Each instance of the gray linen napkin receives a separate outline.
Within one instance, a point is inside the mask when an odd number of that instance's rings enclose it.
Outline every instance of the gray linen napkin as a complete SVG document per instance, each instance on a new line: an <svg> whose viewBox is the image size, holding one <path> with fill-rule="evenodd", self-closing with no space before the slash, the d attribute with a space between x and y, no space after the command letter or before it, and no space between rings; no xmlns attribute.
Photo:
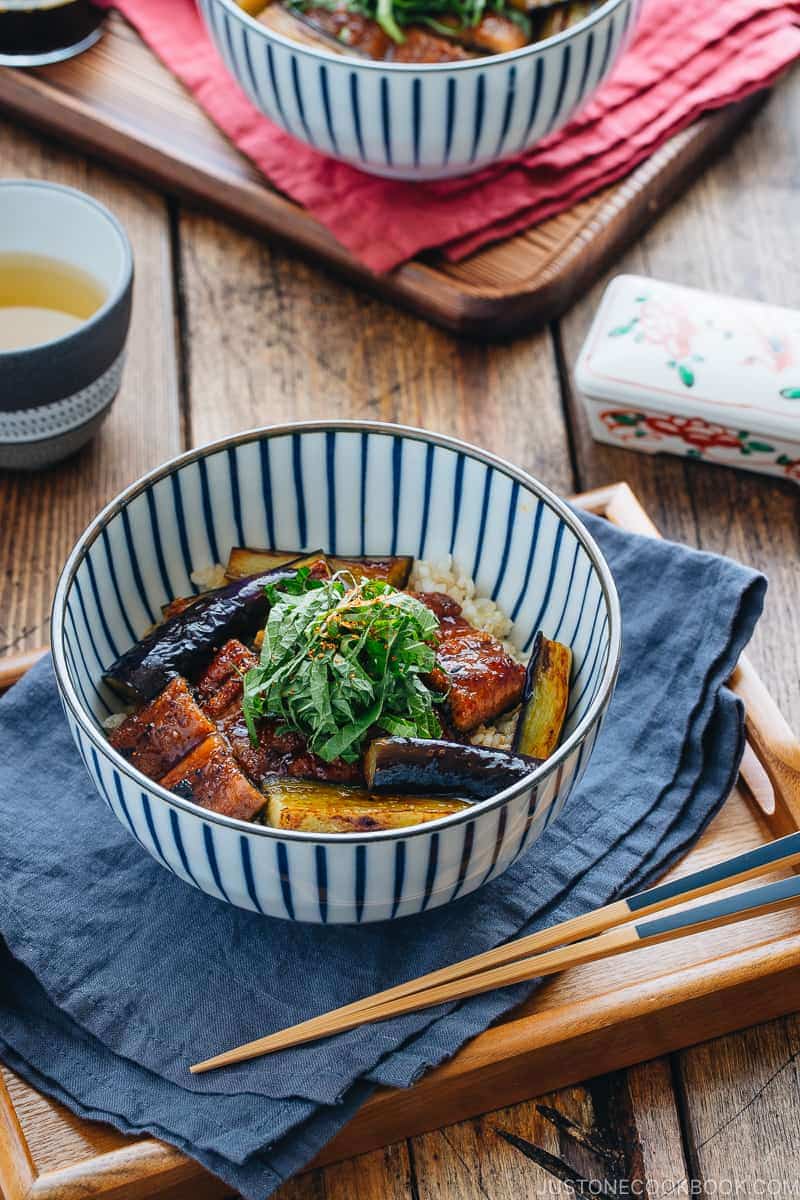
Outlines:
<svg viewBox="0 0 800 1200"><path fill-rule="evenodd" d="M235 910L182 884L145 855L94 793L63 721L49 661L43 662L0 702L0 931L8 948L0 961L0 1055L20 1074L82 1115L108 1120L124 1131L148 1131L179 1146L248 1197L263 1197L310 1158L354 1112L375 1082L405 1087L531 992L529 984L371 1027L210 1075L189 1076L190 1062L607 901L650 880L680 855L716 812L734 780L743 744L743 709L724 685L761 612L766 580L730 560L621 532L600 519L584 518L608 557L620 593L625 633L618 690L585 778L558 823L498 881L447 908L395 923L354 929L296 926Z"/></svg>

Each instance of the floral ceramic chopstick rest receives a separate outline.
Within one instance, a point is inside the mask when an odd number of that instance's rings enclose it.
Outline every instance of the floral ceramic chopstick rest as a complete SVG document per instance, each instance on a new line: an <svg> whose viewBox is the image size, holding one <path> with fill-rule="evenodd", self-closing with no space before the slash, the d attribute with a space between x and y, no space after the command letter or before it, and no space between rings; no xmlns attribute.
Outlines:
<svg viewBox="0 0 800 1200"><path fill-rule="evenodd" d="M744 468L800 482L800 312L719 295L639 276L619 275L609 284L577 363L575 375L585 403L593 435L598 441L651 453L666 452Z"/></svg>

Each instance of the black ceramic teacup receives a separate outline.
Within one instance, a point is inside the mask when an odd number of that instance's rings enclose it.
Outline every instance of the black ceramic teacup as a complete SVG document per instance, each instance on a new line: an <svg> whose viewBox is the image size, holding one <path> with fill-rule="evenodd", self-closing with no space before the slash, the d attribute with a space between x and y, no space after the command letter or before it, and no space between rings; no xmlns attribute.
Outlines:
<svg viewBox="0 0 800 1200"><path fill-rule="evenodd" d="M0 261L9 256L51 261L82 273L96 283L101 302L95 311L68 333L18 349L0 349L0 468L32 468L48 465L74 452L93 436L110 408L120 385L132 301L133 259L128 238L119 222L108 210L85 193L63 186L33 180L0 180Z"/></svg>

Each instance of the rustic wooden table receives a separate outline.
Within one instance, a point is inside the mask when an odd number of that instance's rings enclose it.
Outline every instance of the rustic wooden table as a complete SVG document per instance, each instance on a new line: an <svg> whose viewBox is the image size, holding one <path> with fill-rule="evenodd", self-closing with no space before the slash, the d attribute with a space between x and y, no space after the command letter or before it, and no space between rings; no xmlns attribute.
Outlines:
<svg viewBox="0 0 800 1200"><path fill-rule="evenodd" d="M797 488L718 468L594 445L571 382L571 368L599 297L602 282L558 325L503 346L468 344L360 294L294 258L7 122L0 129L0 175L48 178L84 188L114 209L129 230L136 254L136 294L126 378L113 414L94 445L66 465L33 477L0 474L0 656L44 643L55 576L76 535L106 500L141 473L179 450L249 426L298 418L346 416L402 421L463 436L521 464L563 494L627 477L665 535L737 557L767 572L771 583L766 613L754 640L751 656L794 728L800 727L800 514ZM797 1196L800 1191L800 1020L790 1017L314 1172L285 1186L281 1200L514 1200L575 1191L636 1197L697 1194L743 1197ZM734 147L616 267L800 307L800 181L800 74L781 87Z"/></svg>

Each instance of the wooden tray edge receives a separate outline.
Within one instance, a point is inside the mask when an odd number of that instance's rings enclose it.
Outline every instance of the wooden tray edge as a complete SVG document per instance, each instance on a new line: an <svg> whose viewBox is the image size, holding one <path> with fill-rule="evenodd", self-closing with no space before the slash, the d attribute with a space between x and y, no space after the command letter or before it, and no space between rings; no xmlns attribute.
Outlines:
<svg viewBox="0 0 800 1200"><path fill-rule="evenodd" d="M0 107L44 131L57 134L87 153L102 156L140 177L200 207L228 217L263 236L265 232L319 266L330 269L381 298L391 300L449 330L483 340L505 338L560 316L636 235L650 225L713 156L722 151L744 121L760 107L768 94L764 90L714 113L677 135L614 187L614 191L596 212L589 213L568 247L557 252L541 274L516 291L484 290L460 281L429 258L416 259L381 277L360 264L328 231L291 200L260 182L207 177L179 152L168 154L161 145L133 134L106 114L103 118L64 87L51 82L46 68L28 72L10 68L0 72Z"/></svg>

